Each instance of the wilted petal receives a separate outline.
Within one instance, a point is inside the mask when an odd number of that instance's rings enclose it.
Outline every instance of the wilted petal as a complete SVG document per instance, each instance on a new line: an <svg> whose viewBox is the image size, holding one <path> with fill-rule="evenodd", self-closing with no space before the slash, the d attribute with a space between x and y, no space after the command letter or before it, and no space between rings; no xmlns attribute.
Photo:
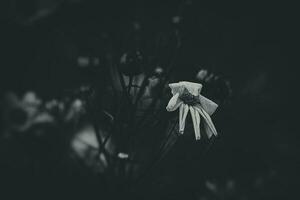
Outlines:
<svg viewBox="0 0 300 200"><path fill-rule="evenodd" d="M202 84L189 82L187 81L181 81L177 83L173 83L169 84L169 86L173 95L177 93L182 94L185 88L189 91L192 95L197 96L200 94L202 88Z"/></svg>
<svg viewBox="0 0 300 200"><path fill-rule="evenodd" d="M215 134L211 131L211 128L207 125L206 121L204 124L204 128L205 132L209 139Z"/></svg>
<svg viewBox="0 0 300 200"><path fill-rule="evenodd" d="M185 127L185 123L187 115L189 110L189 106L185 104L183 104L181 105L182 109L182 112L180 116L181 118L179 126L179 131L182 135L183 134Z"/></svg>
<svg viewBox="0 0 300 200"><path fill-rule="evenodd" d="M174 95L170 100L166 108L168 112L176 110L183 102L179 99L179 93L178 93Z"/></svg>
<svg viewBox="0 0 300 200"><path fill-rule="evenodd" d="M185 81L183 81L179 83L182 84L192 95L197 96L200 94L202 88L202 84L198 83L194 83Z"/></svg>
<svg viewBox="0 0 300 200"><path fill-rule="evenodd" d="M182 126L182 122L183 114L184 110L183 112L184 108L184 104L181 104L179 108L179 133L183 133Z"/></svg>
<svg viewBox="0 0 300 200"><path fill-rule="evenodd" d="M181 94L182 93L184 88L183 87L181 83L180 82L178 83L173 83L169 84L169 86L171 89L171 93L174 95L178 93L179 94Z"/></svg>
<svg viewBox="0 0 300 200"><path fill-rule="evenodd" d="M196 140L200 140L201 136L200 131L200 116L199 112L195 109L193 110L195 111L196 123L197 129L195 130Z"/></svg>
<svg viewBox="0 0 300 200"><path fill-rule="evenodd" d="M204 109L197 107L195 107L195 108L204 119L204 127L209 138L213 135L217 136L217 132L213 123L208 113L205 112Z"/></svg>
<svg viewBox="0 0 300 200"><path fill-rule="evenodd" d="M195 109L191 106L189 107L193 123L194 130L195 134L196 140L199 140L201 138L200 133L200 127L198 126L196 114Z"/></svg>
<svg viewBox="0 0 300 200"><path fill-rule="evenodd" d="M201 95L199 96L200 102L200 106L196 106L200 108L202 107L206 113L209 113L207 114L212 115L215 111L217 109L218 105L212 101Z"/></svg>

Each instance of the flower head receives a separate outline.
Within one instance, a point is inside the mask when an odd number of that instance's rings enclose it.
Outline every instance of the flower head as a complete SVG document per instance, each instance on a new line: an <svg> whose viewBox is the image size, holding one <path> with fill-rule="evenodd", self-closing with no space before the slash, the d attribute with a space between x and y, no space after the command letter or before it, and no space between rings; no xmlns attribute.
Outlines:
<svg viewBox="0 0 300 200"><path fill-rule="evenodd" d="M202 88L202 85L198 83L194 83L185 81L181 81L181 82L169 84L173 96L170 100L166 108L168 112L174 111L179 107L179 133L183 134L185 126L185 122L188 112L190 111L193 123L195 134L196 140L199 140L201 138L200 131L200 120L203 119L204 123L204 128L206 133L209 139L213 135L217 136L217 132L214 126L210 117L215 111L218 106L217 104L201 95L200 93Z"/></svg>

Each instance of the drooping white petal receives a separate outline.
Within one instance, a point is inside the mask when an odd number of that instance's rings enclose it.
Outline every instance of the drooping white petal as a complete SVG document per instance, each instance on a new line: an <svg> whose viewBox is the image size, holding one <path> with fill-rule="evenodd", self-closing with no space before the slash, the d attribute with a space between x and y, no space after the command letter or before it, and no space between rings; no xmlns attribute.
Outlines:
<svg viewBox="0 0 300 200"><path fill-rule="evenodd" d="M200 94L202 88L202 84L198 83L194 83L185 81L181 81L180 84L182 84L192 95L197 96Z"/></svg>
<svg viewBox="0 0 300 200"><path fill-rule="evenodd" d="M215 111L217 109L218 105L212 101L201 95L199 95L200 105L199 107L202 107L206 113L209 113L207 114L212 115Z"/></svg>
<svg viewBox="0 0 300 200"><path fill-rule="evenodd" d="M178 93L174 95L170 100L166 108L168 112L169 111L170 112L175 110L183 103L179 98L179 93Z"/></svg>
<svg viewBox="0 0 300 200"><path fill-rule="evenodd" d="M196 121L197 130L196 128L195 133L196 131L198 132L194 134L196 134L196 140L200 140L201 139L200 128L200 116L199 112L195 109L194 108L195 113Z"/></svg>
<svg viewBox="0 0 300 200"><path fill-rule="evenodd" d="M182 108L181 123L179 125L179 131L182 135L183 134L185 127L185 123L187 115L189 110L189 106L185 104L183 104L181 105L183 109Z"/></svg>
<svg viewBox="0 0 300 200"><path fill-rule="evenodd" d="M201 138L200 133L200 128L201 127L197 126L197 120L195 110L192 106L189 107L193 123L194 130L195 134L196 140L199 140Z"/></svg>
<svg viewBox="0 0 300 200"><path fill-rule="evenodd" d="M211 118L207 112L206 114L206 111L200 107L199 109L199 107L195 107L195 108L203 118L204 120L204 127L209 138L213 135L217 136L217 132L215 127L211 119Z"/></svg>
<svg viewBox="0 0 300 200"><path fill-rule="evenodd" d="M186 81L181 81L177 83L173 83L169 84L169 86L171 89L172 94L175 95L177 93L182 94L185 88L192 94L195 96L198 96L200 93L202 88L202 84L198 83L194 83Z"/></svg>
<svg viewBox="0 0 300 200"><path fill-rule="evenodd" d="M182 123L184 108L184 104L181 104L179 108L179 133L183 134L181 133L183 133L182 127Z"/></svg>
<svg viewBox="0 0 300 200"><path fill-rule="evenodd" d="M180 82L178 83L173 83L169 84L170 89L171 87L171 92L173 95L178 94L176 93L182 94L184 88L182 84Z"/></svg>

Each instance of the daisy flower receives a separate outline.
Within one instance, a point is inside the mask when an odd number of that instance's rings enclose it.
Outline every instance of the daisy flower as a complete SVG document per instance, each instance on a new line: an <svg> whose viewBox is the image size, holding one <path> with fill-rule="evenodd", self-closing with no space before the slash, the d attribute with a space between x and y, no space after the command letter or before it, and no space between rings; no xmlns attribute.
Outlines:
<svg viewBox="0 0 300 200"><path fill-rule="evenodd" d="M200 140L201 137L200 132L200 121L204 120L203 121L204 125L204 129L209 139L213 135L217 136L217 132L215 127L211 119L210 115L212 115L215 111L218 106L217 104L201 95L200 93L202 88L202 85L198 83L194 83L185 81L181 81L181 82L169 84L173 96L170 100L166 108L168 112L174 111L179 108L179 133L184 134L185 124L186 118L189 111L191 115L193 123L195 134L196 140Z"/></svg>

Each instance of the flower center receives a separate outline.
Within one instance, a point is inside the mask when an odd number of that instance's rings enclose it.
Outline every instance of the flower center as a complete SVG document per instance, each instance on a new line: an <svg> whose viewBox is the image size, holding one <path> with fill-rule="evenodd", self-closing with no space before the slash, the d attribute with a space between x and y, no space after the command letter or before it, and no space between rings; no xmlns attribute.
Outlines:
<svg viewBox="0 0 300 200"><path fill-rule="evenodd" d="M197 96L195 96L190 93L189 93L187 89L185 89L182 94L181 94L179 98L186 104L192 106L196 104L199 104L200 102L199 97Z"/></svg>

